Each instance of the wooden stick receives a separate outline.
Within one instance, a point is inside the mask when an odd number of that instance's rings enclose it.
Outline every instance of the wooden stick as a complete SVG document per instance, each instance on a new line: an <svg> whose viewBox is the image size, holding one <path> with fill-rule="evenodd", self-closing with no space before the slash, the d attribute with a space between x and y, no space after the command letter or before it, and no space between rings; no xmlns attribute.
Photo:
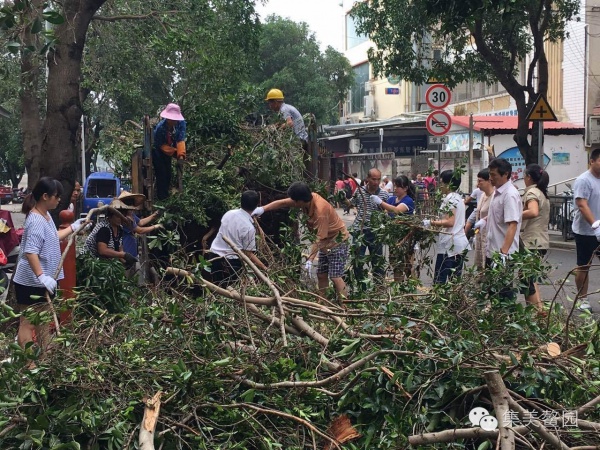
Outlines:
<svg viewBox="0 0 600 450"><path fill-rule="evenodd" d="M512 428L512 422L508 419L509 415L509 411L508 400L510 397L502 378L498 371L489 371L484 373L484 377L491 397L499 427L499 437L501 450L515 450L515 436Z"/></svg>
<svg viewBox="0 0 600 450"><path fill-rule="evenodd" d="M222 238L238 255L257 275L262 280L267 284L273 293L277 302L277 306L279 310L280 328L282 339L282 343L284 347L288 346L285 328L285 314L281 297L279 291L272 281L251 261L249 257L240 250L227 236L223 235Z"/></svg>

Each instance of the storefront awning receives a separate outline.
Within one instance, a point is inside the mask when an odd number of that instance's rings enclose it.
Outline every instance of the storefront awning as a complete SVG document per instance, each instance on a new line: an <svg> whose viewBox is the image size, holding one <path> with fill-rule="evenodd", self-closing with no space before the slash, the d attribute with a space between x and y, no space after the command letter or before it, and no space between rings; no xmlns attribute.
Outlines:
<svg viewBox="0 0 600 450"><path fill-rule="evenodd" d="M344 134L331 136L327 137L320 138L317 140L322 141L328 141L341 139L354 137L355 135L352 133L348 133L350 134Z"/></svg>

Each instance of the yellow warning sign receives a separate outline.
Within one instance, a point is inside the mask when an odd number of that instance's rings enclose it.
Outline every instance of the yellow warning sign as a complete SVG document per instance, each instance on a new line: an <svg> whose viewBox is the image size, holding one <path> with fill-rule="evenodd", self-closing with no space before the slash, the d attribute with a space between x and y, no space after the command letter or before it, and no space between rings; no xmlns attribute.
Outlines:
<svg viewBox="0 0 600 450"><path fill-rule="evenodd" d="M556 121L558 120L545 97L541 93L536 100L532 108L527 116L526 120L531 121Z"/></svg>

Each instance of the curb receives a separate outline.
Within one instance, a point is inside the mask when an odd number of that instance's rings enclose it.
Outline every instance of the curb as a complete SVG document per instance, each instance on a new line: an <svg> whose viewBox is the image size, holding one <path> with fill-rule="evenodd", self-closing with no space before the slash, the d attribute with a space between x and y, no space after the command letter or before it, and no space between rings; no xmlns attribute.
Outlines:
<svg viewBox="0 0 600 450"><path fill-rule="evenodd" d="M576 249L576 245L574 241L553 241L551 240L549 245L551 249L556 249L571 250L575 251Z"/></svg>

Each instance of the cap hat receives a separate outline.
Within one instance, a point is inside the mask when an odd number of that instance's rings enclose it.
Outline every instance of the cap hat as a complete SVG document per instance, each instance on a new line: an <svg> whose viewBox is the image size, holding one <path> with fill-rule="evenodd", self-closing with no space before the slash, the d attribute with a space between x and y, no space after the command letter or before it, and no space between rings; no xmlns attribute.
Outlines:
<svg viewBox="0 0 600 450"><path fill-rule="evenodd" d="M123 190L117 199L123 203L127 205L135 208L139 208L144 202L146 198L144 194L133 194L125 190Z"/></svg>
<svg viewBox="0 0 600 450"><path fill-rule="evenodd" d="M185 120L182 114L179 105L170 102L160 114L160 117L163 118L177 121L181 121Z"/></svg>

